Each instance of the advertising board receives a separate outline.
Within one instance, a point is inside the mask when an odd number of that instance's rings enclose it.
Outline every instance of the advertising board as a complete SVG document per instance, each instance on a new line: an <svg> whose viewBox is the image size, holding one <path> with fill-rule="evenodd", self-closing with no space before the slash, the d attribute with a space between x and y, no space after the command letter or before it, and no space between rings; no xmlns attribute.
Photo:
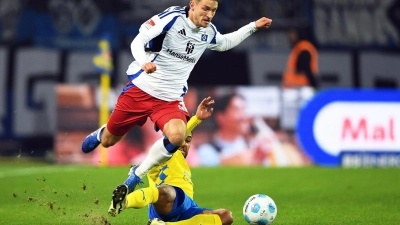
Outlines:
<svg viewBox="0 0 400 225"><path fill-rule="evenodd" d="M314 163L321 165L332 166L400 166L400 160L393 160L400 154L400 143L398 130L400 119L400 92L396 90L374 90L370 89L366 90L358 89L331 89L322 91L307 103L301 111L298 121L297 128L297 137L303 150L307 153Z"/></svg>

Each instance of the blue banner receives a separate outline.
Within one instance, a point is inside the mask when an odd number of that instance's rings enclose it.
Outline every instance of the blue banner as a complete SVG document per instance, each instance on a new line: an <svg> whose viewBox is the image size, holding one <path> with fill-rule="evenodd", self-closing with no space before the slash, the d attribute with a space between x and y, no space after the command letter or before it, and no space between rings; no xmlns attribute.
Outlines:
<svg viewBox="0 0 400 225"><path fill-rule="evenodd" d="M116 10L107 9L110 3L102 1L99 2L91 0L83 1L53 1L49 0L44 2L43 6L39 7L39 4L33 6L36 13L34 20L34 34L33 41L37 46L48 47L63 49L97 49L98 42L102 37L104 33L110 34L110 44L113 49L119 48L120 42L119 27L119 23Z"/></svg>
<svg viewBox="0 0 400 225"><path fill-rule="evenodd" d="M320 92L303 107L299 115L297 126L297 137L302 148L316 164L328 166L337 166L341 164L341 155L343 151L385 152L400 153L400 134L398 130L400 127L400 91L394 90L361 90L339 89L331 89Z"/></svg>

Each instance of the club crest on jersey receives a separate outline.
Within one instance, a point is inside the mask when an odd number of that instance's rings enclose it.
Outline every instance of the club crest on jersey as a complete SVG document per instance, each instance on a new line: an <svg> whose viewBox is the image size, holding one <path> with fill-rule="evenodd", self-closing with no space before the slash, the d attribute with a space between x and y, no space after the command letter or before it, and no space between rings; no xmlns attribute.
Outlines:
<svg viewBox="0 0 400 225"><path fill-rule="evenodd" d="M201 41L207 41L208 37L208 35L206 34L202 34L201 37Z"/></svg>
<svg viewBox="0 0 400 225"><path fill-rule="evenodd" d="M186 49L187 54L189 54L193 52L195 44L194 44L189 41L187 44Z"/></svg>

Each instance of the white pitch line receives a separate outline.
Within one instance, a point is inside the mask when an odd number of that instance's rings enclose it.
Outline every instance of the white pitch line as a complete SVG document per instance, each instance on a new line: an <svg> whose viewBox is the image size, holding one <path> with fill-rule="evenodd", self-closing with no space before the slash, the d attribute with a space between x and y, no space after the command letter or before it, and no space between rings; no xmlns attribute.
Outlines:
<svg viewBox="0 0 400 225"><path fill-rule="evenodd" d="M63 168L52 166L45 166L43 167L34 167L26 168L4 171L0 171L0 179L2 178L11 177L24 176L38 174L47 174L61 172L70 172L79 170L75 167L61 167Z"/></svg>

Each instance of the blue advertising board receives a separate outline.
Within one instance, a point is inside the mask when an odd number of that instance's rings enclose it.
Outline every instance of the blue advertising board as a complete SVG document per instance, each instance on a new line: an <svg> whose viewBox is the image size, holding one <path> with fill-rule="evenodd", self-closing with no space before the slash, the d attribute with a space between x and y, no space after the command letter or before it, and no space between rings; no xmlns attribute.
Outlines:
<svg viewBox="0 0 400 225"><path fill-rule="evenodd" d="M374 155L376 160L367 160L366 163L355 163L354 166L400 166L400 159L396 165L395 160L379 157L380 154L396 156L400 154L400 137L397 129L400 127L400 91L396 90L350 89L328 89L320 92L304 105L300 112L297 125L297 137L302 149L306 152L313 162L319 165L330 166L339 166L343 162L352 165L349 156L354 156L355 152L361 157ZM386 164L384 160L392 160Z"/></svg>

